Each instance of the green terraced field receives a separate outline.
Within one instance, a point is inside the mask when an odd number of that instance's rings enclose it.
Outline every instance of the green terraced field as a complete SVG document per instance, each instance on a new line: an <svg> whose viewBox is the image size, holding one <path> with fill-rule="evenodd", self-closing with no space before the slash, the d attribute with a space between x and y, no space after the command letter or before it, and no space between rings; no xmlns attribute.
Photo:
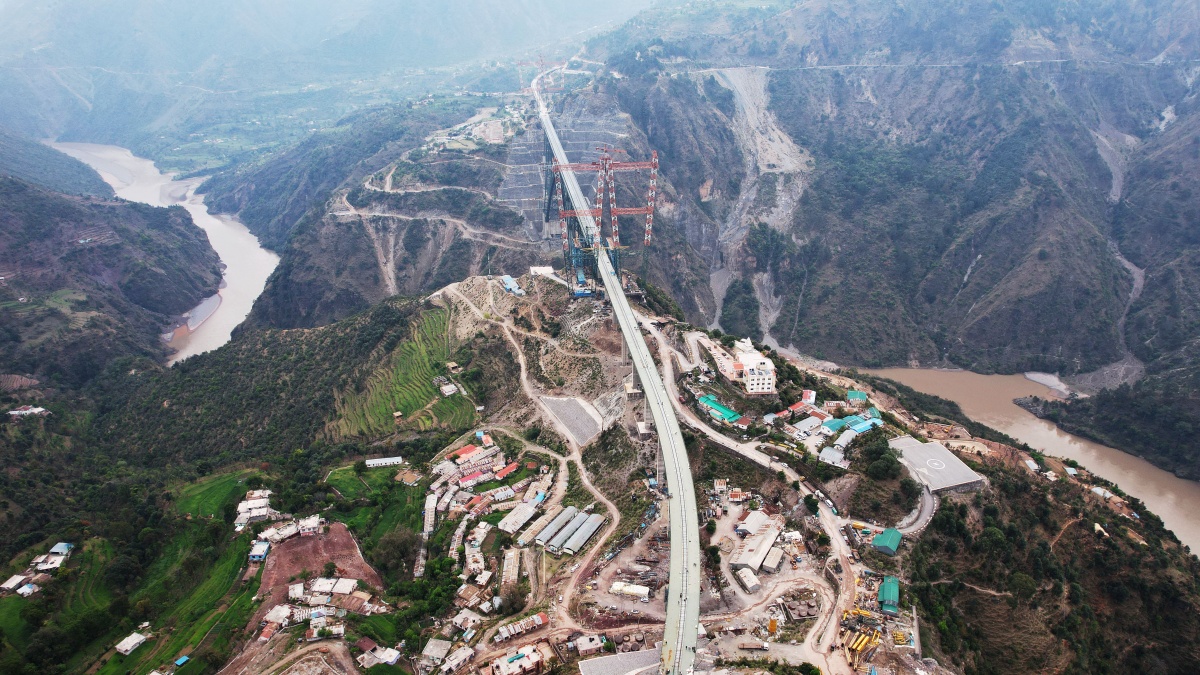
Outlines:
<svg viewBox="0 0 1200 675"><path fill-rule="evenodd" d="M103 578L106 564L113 556L113 547L108 541L98 538L85 541L82 550L74 553L71 560L72 564L78 564L78 577L69 589L67 601L64 610L69 613L78 614L94 609L106 609L112 600L111 592Z"/></svg>
<svg viewBox="0 0 1200 675"><path fill-rule="evenodd" d="M176 507L180 512L198 516L219 516L227 503L238 500L246 491L245 480L256 473L252 469L217 475L191 484L181 489L176 501Z"/></svg>
<svg viewBox="0 0 1200 675"><path fill-rule="evenodd" d="M403 412L405 425L422 431L438 426L460 429L470 426L474 420L474 407L462 394L443 399L432 383L433 378L444 372L444 363L450 356L452 347L447 328L448 313L444 310L428 310L413 328L411 336L392 353L384 365L371 374L363 391L346 393L337 405L338 419L335 425L335 435L342 438L373 437L391 433L396 427L394 412Z"/></svg>
<svg viewBox="0 0 1200 675"><path fill-rule="evenodd" d="M397 484L392 502L381 514L378 522L372 530L371 539L376 541L385 534L399 527L419 532L423 526L422 511L424 507L425 490L423 486L410 487Z"/></svg>
<svg viewBox="0 0 1200 675"><path fill-rule="evenodd" d="M372 492L383 491L395 483L394 478L398 467L387 467L375 469L367 469L361 477L355 474L352 464L331 471L325 483L335 488L345 499L352 500L368 496ZM363 480L369 485L370 489L363 485Z"/></svg>

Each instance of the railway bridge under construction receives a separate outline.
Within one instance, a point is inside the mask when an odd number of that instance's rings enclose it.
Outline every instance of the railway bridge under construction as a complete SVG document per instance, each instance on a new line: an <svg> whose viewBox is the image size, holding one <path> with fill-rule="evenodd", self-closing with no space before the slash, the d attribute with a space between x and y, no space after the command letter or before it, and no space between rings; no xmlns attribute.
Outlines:
<svg viewBox="0 0 1200 675"><path fill-rule="evenodd" d="M598 279L602 282L642 385L657 431L664 459L671 543L669 580L666 592L666 623L659 671L661 675L689 675L693 670L698 632L701 577L698 512L693 482L680 427L663 381L643 336L636 317L626 297L614 264L619 245L616 233L606 241L601 236L599 219L603 213L602 196L605 188L612 193L612 172L625 168L650 168L652 172L647 206L621 210L609 201L614 226L619 215L645 214L647 243L651 232L657 162L656 156L644 167L620 167L609 157L603 155L598 167L597 208L589 204L580 187L574 166L569 162L550 115L539 84L547 73L543 71L532 82L540 119L554 158L564 245L570 263L572 249L592 252ZM567 217L573 220L573 230L567 227Z"/></svg>

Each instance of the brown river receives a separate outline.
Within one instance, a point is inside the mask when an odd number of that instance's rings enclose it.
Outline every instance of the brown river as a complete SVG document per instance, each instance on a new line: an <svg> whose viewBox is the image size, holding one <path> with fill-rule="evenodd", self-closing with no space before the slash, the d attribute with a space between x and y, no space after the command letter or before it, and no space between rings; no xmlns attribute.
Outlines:
<svg viewBox="0 0 1200 675"><path fill-rule="evenodd" d="M1075 460L1094 473L1117 484L1127 493L1140 499L1193 551L1200 551L1200 518L1196 518L1194 509L1200 508L1200 483L1179 478L1135 456L1064 432L1052 423L1039 419L1013 403L1014 398L1031 395L1047 398L1053 396L1052 390L1021 375L983 375L966 371L891 368L865 371L903 383L917 390L955 401L970 418L1007 434L1047 454Z"/></svg>
<svg viewBox="0 0 1200 675"><path fill-rule="evenodd" d="M163 207L179 204L188 211L196 225L205 231L212 246L225 266L222 284L218 294L204 300L186 316L186 325L175 332L169 343L176 351L169 360L174 363L193 355L213 350L228 342L234 328L242 322L265 287L266 280L278 263L279 257L262 247L255 236L241 223L228 216L210 214L196 188L203 179L198 178L181 181L159 171L151 160L134 156L129 150L115 146L80 143L50 143L52 147L92 166L122 199Z"/></svg>

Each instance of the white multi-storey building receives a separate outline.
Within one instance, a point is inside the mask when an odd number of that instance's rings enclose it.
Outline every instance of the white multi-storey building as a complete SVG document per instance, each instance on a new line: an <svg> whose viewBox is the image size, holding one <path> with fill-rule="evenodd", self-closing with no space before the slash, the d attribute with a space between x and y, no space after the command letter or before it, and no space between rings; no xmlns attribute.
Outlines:
<svg viewBox="0 0 1200 675"><path fill-rule="evenodd" d="M773 394L776 390L776 376L774 363L768 358L754 348L752 343L748 338L735 342L734 353L736 360L734 364L735 372L740 371L740 378L748 394Z"/></svg>

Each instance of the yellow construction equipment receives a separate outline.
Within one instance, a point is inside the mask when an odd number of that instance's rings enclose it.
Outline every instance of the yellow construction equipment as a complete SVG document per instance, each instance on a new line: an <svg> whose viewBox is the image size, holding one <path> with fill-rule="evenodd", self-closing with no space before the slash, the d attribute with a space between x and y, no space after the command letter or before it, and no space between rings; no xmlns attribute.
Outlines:
<svg viewBox="0 0 1200 675"><path fill-rule="evenodd" d="M856 652L860 651L865 644L868 640L868 635L864 634L858 634L856 638L850 647L851 651Z"/></svg>

